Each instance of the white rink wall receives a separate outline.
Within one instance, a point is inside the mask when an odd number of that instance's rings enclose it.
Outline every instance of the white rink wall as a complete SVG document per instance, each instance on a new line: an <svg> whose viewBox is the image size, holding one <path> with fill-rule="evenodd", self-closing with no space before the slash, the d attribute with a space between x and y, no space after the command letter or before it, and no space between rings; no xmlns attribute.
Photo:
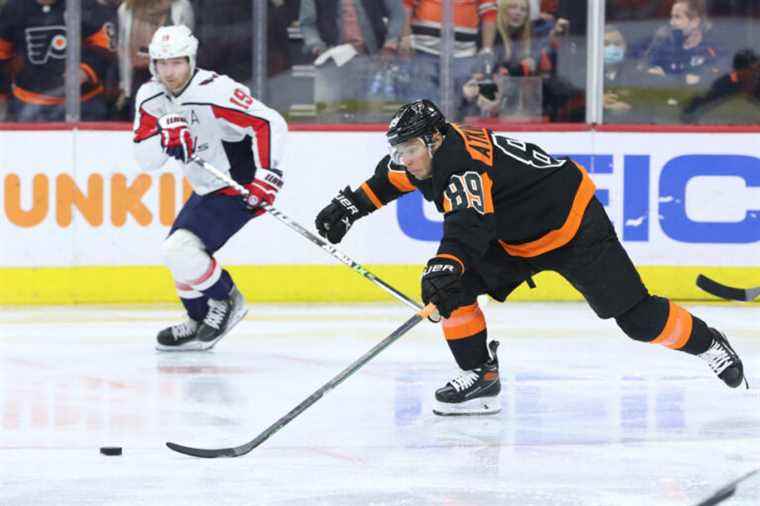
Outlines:
<svg viewBox="0 0 760 506"><path fill-rule="evenodd" d="M38 279L39 269L100 268L161 265L159 246L184 198L179 168L172 160L162 172L141 174L133 157L130 131L63 130L30 130L26 131L0 131L0 166L2 170L0 275L7 286L28 292L29 297L0 299L4 302L27 302L38 285L53 283L49 277ZM760 278L760 144L755 133L627 133L584 131L543 132L517 132L511 136L540 144L554 155L569 155L587 167L598 188L597 195L605 205L629 253L638 267L713 269L727 270L734 279ZM383 132L294 131L290 133L284 165L286 185L276 203L278 208L313 231L313 217L346 183L355 187L371 175L377 162L386 152ZM339 247L362 264L396 267L421 265L435 251L441 231L441 217L416 192L359 222ZM335 260L271 218L260 218L231 240L217 256L225 265L334 267Z"/></svg>
<svg viewBox="0 0 760 506"><path fill-rule="evenodd" d="M538 143L552 153L572 156L589 168L601 198L634 260L638 265L711 265L756 266L760 261L760 145L755 134L701 134L565 132L519 132L514 137ZM75 131L0 131L0 165L3 175L0 267L116 265L160 265L157 246L168 230L168 219L160 220L169 210L159 208L161 172L141 175L133 158L130 132ZM386 148L381 132L291 132L285 161L286 185L276 204L282 211L311 228L315 214L347 183L355 187L370 175ZM353 229L341 247L366 263L405 264L418 261L433 251L440 233L440 218L433 207L415 195L367 218ZM259 220L254 229L235 238L220 255L224 261L235 264L299 264L328 263L329 259L304 246L303 239L273 220ZM68 174L77 185L87 217L61 193L72 192ZM179 208L183 189L176 178L174 205ZM35 210L34 220L19 218ZM166 170L179 171L172 161ZM164 203L168 192L163 186Z"/></svg>

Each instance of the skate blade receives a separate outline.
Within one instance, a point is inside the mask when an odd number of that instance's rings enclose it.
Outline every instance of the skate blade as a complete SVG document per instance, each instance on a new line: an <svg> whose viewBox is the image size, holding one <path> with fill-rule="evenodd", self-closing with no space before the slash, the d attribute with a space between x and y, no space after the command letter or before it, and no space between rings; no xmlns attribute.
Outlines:
<svg viewBox="0 0 760 506"><path fill-rule="evenodd" d="M162 352L183 352L204 351L207 347L208 343L204 343L200 341L190 341L179 345L175 345L169 346L160 344L156 344L155 349Z"/></svg>
<svg viewBox="0 0 760 506"><path fill-rule="evenodd" d="M226 335L247 315L248 311L247 307L243 307L242 310L237 312L230 316L230 319L223 333L213 340L208 342L198 341L203 347L199 348L201 351L205 351L209 350L214 347L217 342L219 341Z"/></svg>
<svg viewBox="0 0 760 506"><path fill-rule="evenodd" d="M455 404L451 403L444 403L436 400L433 409L433 413L440 416L462 416L485 415L498 414L501 410L499 396L494 397L483 397L474 399L460 403Z"/></svg>

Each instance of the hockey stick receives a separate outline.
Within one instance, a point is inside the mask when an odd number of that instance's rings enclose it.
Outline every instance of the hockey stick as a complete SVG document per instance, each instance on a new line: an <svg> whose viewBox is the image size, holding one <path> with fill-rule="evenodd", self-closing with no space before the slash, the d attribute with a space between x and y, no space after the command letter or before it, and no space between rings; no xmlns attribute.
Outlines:
<svg viewBox="0 0 760 506"><path fill-rule="evenodd" d="M727 286L717 282L706 276L699 274L696 281L697 286L710 294L724 299L748 302L752 301L760 295L760 287L744 289Z"/></svg>
<svg viewBox="0 0 760 506"><path fill-rule="evenodd" d="M744 481L759 472L760 472L760 468L759 468L749 472L737 479L731 482L716 492L711 496L695 505L696 506L714 506L733 496L736 492L738 484Z"/></svg>
<svg viewBox="0 0 760 506"><path fill-rule="evenodd" d="M204 458L233 457L243 456L261 444L321 398L325 394L341 383L387 347L409 331L420 322L432 314L436 309L434 305L428 304L379 343L347 367L324 385L250 441L237 447L214 449L205 449L189 447L170 442L165 443L169 448L177 452L192 456Z"/></svg>
<svg viewBox="0 0 760 506"><path fill-rule="evenodd" d="M367 270L361 265L320 237L312 233L277 209L262 201L260 207L284 224L324 250L350 268L384 290L391 295L413 309L418 310L423 307L419 304L394 288ZM251 195L250 191L216 168L196 155L193 155L190 160L206 170L241 194L247 197Z"/></svg>

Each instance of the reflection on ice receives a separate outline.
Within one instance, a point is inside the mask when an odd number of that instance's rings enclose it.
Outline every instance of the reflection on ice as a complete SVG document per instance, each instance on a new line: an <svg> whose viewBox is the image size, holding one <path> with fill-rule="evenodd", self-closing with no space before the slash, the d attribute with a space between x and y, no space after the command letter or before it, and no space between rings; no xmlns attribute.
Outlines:
<svg viewBox="0 0 760 506"><path fill-rule="evenodd" d="M178 316L175 310L151 311L123 308L50 308L3 310L0 323L0 505L118 504L437 505L509 504L532 505L692 505L760 464L760 396L755 391L728 390L698 359L626 340L610 322L597 321L582 304L493 304L487 308L490 335L500 339L503 378L502 413L483 417L436 417L431 413L432 393L452 373L453 362L434 325L422 325L388 349L245 458L206 461L174 454L162 445L167 440L204 447L235 445L248 441L367 350L409 316L407 311L394 305L360 306L260 306L212 352L160 354L151 349L155 330ZM726 329L743 357L751 385L760 381L760 344L756 306L711 306L698 310ZM755 505L760 494L760 479L745 482L728 505ZM98 446L124 446L123 457L101 457Z"/></svg>

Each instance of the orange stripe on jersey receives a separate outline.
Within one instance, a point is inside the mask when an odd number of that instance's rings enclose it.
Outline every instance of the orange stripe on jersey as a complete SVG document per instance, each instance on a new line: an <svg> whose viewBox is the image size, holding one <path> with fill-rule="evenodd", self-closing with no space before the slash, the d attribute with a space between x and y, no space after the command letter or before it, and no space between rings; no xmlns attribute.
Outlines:
<svg viewBox="0 0 760 506"><path fill-rule="evenodd" d="M444 336L448 341L463 339L471 337L486 329L486 324L484 316L477 303L472 304L472 305L461 307L453 311L449 318L443 319L442 324Z"/></svg>
<svg viewBox="0 0 760 506"><path fill-rule="evenodd" d="M689 340L691 334L693 323L691 314L679 305L669 301L669 312L667 321L662 331L650 344L660 344L671 349L677 350L682 348Z"/></svg>
<svg viewBox="0 0 760 506"><path fill-rule="evenodd" d="M521 244L509 244L500 240L499 243L507 253L513 256L524 257L534 257L563 246L572 240L579 228L585 211L595 192L595 186L585 169L580 164L574 163L582 175L582 179L565 222L559 229L552 230L537 240Z"/></svg>
<svg viewBox="0 0 760 506"><path fill-rule="evenodd" d="M453 210L452 204L450 198L446 195L448 194L444 193L443 198L443 205L444 213L447 213Z"/></svg>
<svg viewBox="0 0 760 506"><path fill-rule="evenodd" d="M22 102L33 104L47 106L64 104L66 98L50 96L29 91L15 85L13 85L13 95ZM100 85L81 96L81 101L85 102L104 91L103 85Z"/></svg>
<svg viewBox="0 0 760 506"><path fill-rule="evenodd" d="M98 83L99 80L97 74L92 67L85 63L81 63L80 65L80 69L85 72L90 82L94 83Z"/></svg>
<svg viewBox="0 0 760 506"><path fill-rule="evenodd" d="M0 60L10 59L14 53L14 44L10 41L0 38Z"/></svg>
<svg viewBox="0 0 760 506"><path fill-rule="evenodd" d="M467 152L474 159L482 162L489 166L493 166L493 145L486 129L476 128L472 128L455 124L450 124L463 138Z"/></svg>
<svg viewBox="0 0 760 506"><path fill-rule="evenodd" d="M389 169L387 174L389 182L396 188L402 192L410 192L415 190L416 188L411 182L406 172L402 171L391 170Z"/></svg>
<svg viewBox="0 0 760 506"><path fill-rule="evenodd" d="M458 0L454 2L454 7L453 11L455 28L463 27L461 28L477 29L483 17L488 13L490 19L496 15L496 4L491 0ZM442 8L440 0L404 0L405 6L413 11L411 18L412 23L419 21L425 23L441 23L442 19Z"/></svg>
<svg viewBox="0 0 760 506"><path fill-rule="evenodd" d="M379 198L376 195L369 185L365 181L359 188L364 192L367 197L377 209L383 207L383 205Z"/></svg>
<svg viewBox="0 0 760 506"><path fill-rule="evenodd" d="M484 214L489 214L494 212L493 200L492 193L492 189L493 183L488 173L481 174L481 178L483 185L483 197L482 195L483 202Z"/></svg>
<svg viewBox="0 0 760 506"><path fill-rule="evenodd" d="M105 25L103 25L100 30L94 33L85 39L85 42L87 45L99 47L110 51L112 46L111 42L111 38L107 29Z"/></svg>

